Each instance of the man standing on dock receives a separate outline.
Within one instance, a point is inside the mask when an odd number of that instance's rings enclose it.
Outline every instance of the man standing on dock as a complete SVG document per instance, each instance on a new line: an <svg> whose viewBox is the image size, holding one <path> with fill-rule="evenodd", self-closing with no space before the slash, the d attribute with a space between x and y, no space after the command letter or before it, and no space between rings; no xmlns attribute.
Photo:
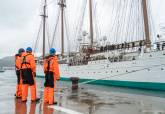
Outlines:
<svg viewBox="0 0 165 114"><path fill-rule="evenodd" d="M56 80L59 80L60 78L59 68L58 63L58 59L56 55L55 56L56 50L53 48L51 48L50 51L50 55L47 57L46 58L44 61L44 67L45 79L44 88L45 86L44 91L44 103L48 103L50 105L57 104L57 102L55 102L54 97L54 90L56 86Z"/></svg>
<svg viewBox="0 0 165 114"><path fill-rule="evenodd" d="M26 51L22 48L21 47L18 51L18 54L15 55L15 67L17 78L16 92L15 94L16 98L21 98L22 96L22 82L20 70L21 68L21 57L23 52L24 52Z"/></svg>
<svg viewBox="0 0 165 114"><path fill-rule="evenodd" d="M22 76L23 83L22 88L22 101L25 102L27 101L28 91L28 87L30 87L31 95L31 101L34 102L39 101L39 100L36 96L36 79L35 81L36 73L36 65L34 55L32 53L32 49L33 48L29 47L25 50L27 51L23 53L22 58L22 62L21 66Z"/></svg>

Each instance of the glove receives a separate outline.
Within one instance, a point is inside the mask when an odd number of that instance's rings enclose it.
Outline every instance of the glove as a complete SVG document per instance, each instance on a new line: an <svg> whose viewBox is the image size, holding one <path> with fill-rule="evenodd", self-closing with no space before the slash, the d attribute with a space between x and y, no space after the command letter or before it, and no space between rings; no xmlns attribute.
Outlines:
<svg viewBox="0 0 165 114"><path fill-rule="evenodd" d="M58 81L61 79L56 79Z"/></svg>
<svg viewBox="0 0 165 114"><path fill-rule="evenodd" d="M33 73L34 77L36 77L36 72Z"/></svg>
<svg viewBox="0 0 165 114"><path fill-rule="evenodd" d="M46 71L43 72L46 74Z"/></svg>

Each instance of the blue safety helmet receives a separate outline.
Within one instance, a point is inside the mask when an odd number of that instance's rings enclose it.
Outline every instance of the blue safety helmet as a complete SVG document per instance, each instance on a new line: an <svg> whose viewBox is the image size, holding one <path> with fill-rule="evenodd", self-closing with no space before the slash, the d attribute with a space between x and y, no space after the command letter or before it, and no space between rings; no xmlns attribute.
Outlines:
<svg viewBox="0 0 165 114"><path fill-rule="evenodd" d="M26 51L22 48L21 47L18 51L18 54L20 54Z"/></svg>
<svg viewBox="0 0 165 114"><path fill-rule="evenodd" d="M32 48L31 47L27 47L26 52L32 52Z"/></svg>
<svg viewBox="0 0 165 114"><path fill-rule="evenodd" d="M54 55L56 52L57 51L53 48L51 48L49 52L51 54L49 55Z"/></svg>

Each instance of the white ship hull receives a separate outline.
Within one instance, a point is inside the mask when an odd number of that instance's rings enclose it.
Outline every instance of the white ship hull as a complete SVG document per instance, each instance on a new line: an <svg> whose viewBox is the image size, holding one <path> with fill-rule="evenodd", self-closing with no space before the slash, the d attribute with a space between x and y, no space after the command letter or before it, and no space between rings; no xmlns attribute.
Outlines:
<svg viewBox="0 0 165 114"><path fill-rule="evenodd" d="M165 90L165 55L163 51L154 51L156 52L144 53L141 55L137 56L135 60L116 62L111 62L107 59L108 60L100 60L89 62L88 61L88 65L74 66L69 66L66 64L61 64L60 67L60 71L62 79L68 79L71 77L79 77L80 81L91 81L91 83L98 84L108 85L123 86L141 88L148 89L152 89ZM40 72L38 72L40 76L43 76L43 73L41 73L41 70L37 70Z"/></svg>

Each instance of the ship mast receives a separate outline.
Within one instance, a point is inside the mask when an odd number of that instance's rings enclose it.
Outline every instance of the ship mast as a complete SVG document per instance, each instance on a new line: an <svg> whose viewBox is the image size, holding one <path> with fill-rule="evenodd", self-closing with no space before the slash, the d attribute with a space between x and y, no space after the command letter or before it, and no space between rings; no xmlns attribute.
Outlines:
<svg viewBox="0 0 165 114"><path fill-rule="evenodd" d="M148 18L147 5L147 0L142 0L143 11L144 23L145 34L146 44L146 48L151 48L151 42L149 28L149 23Z"/></svg>
<svg viewBox="0 0 165 114"><path fill-rule="evenodd" d="M46 22L46 17L47 19L46 12L46 8L47 0L44 0L43 13L41 16L42 16L43 20L43 60L45 56L45 38L46 28L45 30Z"/></svg>
<svg viewBox="0 0 165 114"><path fill-rule="evenodd" d="M93 15L92 4L92 0L89 0L89 14L90 28L90 33L91 43L90 41L91 45L90 43L91 46L91 50L93 47Z"/></svg>
<svg viewBox="0 0 165 114"><path fill-rule="evenodd" d="M64 55L64 9L66 6L66 1L64 0L59 0L58 6L59 5L61 9L61 54L63 58Z"/></svg>

